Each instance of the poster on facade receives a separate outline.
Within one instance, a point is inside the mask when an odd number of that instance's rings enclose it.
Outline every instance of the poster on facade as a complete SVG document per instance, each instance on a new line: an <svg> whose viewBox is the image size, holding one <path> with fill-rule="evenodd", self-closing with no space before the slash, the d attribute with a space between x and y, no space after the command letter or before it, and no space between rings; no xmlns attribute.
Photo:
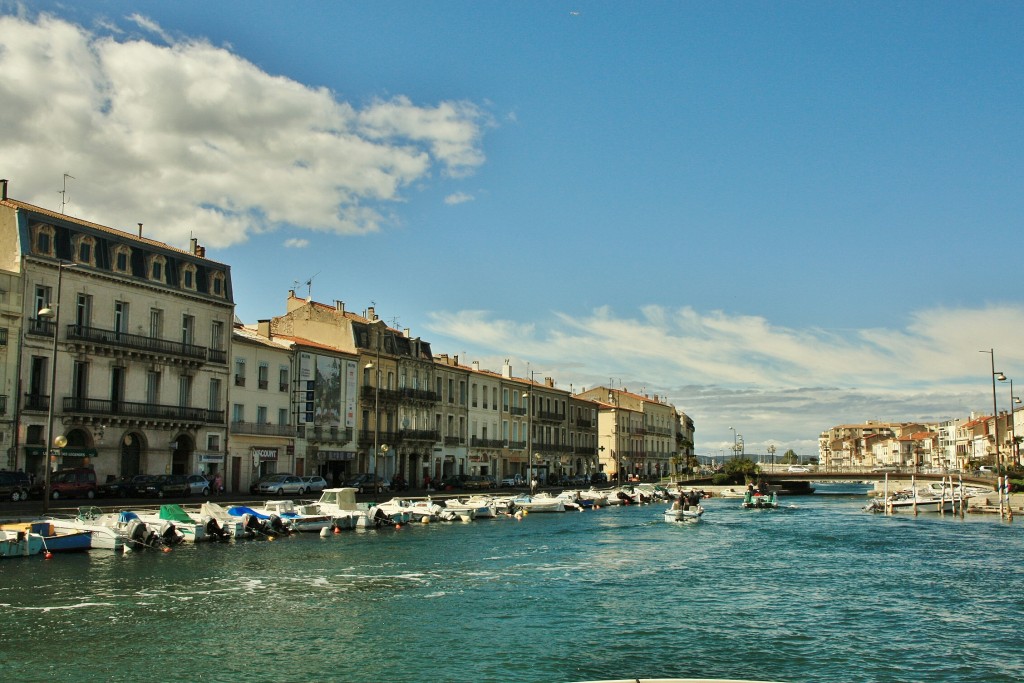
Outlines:
<svg viewBox="0 0 1024 683"><path fill-rule="evenodd" d="M316 356L315 420L315 424L337 427L341 425L341 371L339 359L325 356Z"/></svg>
<svg viewBox="0 0 1024 683"><path fill-rule="evenodd" d="M347 390L345 398L345 429L353 429L355 424L356 394L355 396L357 363L353 361L346 361L346 385Z"/></svg>

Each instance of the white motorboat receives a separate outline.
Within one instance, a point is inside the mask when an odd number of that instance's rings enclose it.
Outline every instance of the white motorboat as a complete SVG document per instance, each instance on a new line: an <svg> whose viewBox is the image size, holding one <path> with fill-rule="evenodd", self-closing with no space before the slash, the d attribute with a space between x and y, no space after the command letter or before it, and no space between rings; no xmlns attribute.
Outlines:
<svg viewBox="0 0 1024 683"><path fill-rule="evenodd" d="M206 527L192 519L178 504L161 505L159 512L135 511L139 518L152 528L157 530L169 545L184 541L193 542L207 540Z"/></svg>
<svg viewBox="0 0 1024 683"><path fill-rule="evenodd" d="M278 515L291 530L301 532L319 532L324 529L333 527L334 521L331 515L323 513L316 504L296 506L292 500L268 500L261 511L269 515Z"/></svg>
<svg viewBox="0 0 1024 683"><path fill-rule="evenodd" d="M256 533L247 528L242 520L229 514L222 506L216 503L206 502L201 505L198 511L187 511L190 517L196 521L205 524L208 535L219 537L226 533L232 539L252 538ZM216 523L218 531L211 528L211 521Z"/></svg>
<svg viewBox="0 0 1024 683"><path fill-rule="evenodd" d="M747 491L740 506L745 509L779 509L777 492L771 491L766 495L759 492L755 492Z"/></svg>
<svg viewBox="0 0 1024 683"><path fill-rule="evenodd" d="M0 558L34 555L43 551L43 537L39 534L27 531L20 531L0 529Z"/></svg>
<svg viewBox="0 0 1024 683"><path fill-rule="evenodd" d="M704 512L704 508L700 505L692 506L693 505L679 507L674 503L664 511L664 520L667 522L699 522Z"/></svg>
<svg viewBox="0 0 1024 683"><path fill-rule="evenodd" d="M337 529L364 529L382 525L384 522L376 516L376 510L358 506L356 499L357 489L351 487L323 489L319 500L313 504L319 513L331 516Z"/></svg>
<svg viewBox="0 0 1024 683"><path fill-rule="evenodd" d="M884 499L875 499L865 507L865 511L885 512L887 508L890 513L926 513L953 512L955 501L951 496L934 495L926 489L898 491Z"/></svg>
<svg viewBox="0 0 1024 683"><path fill-rule="evenodd" d="M107 549L119 552L127 548L137 550L161 546L162 541L158 533L152 529L133 512L105 513L96 506L79 507L77 516L72 518L50 517L44 520L52 525L55 531L92 531L91 549Z"/></svg>
<svg viewBox="0 0 1024 683"><path fill-rule="evenodd" d="M434 502L429 497L421 500L412 500L406 501L415 518L416 514L421 514L429 515L431 521L455 521L459 520L466 521L472 521L475 515L474 510L459 511Z"/></svg>
<svg viewBox="0 0 1024 683"><path fill-rule="evenodd" d="M732 488L726 488L719 491L716 495L723 498L742 498L746 495L745 491Z"/></svg>
<svg viewBox="0 0 1024 683"><path fill-rule="evenodd" d="M449 499L445 501L446 507L459 511L466 509L472 510L475 519L486 518L493 518L497 517L499 505L498 501L494 497L483 495L474 495L464 500L456 499ZM455 507L451 506L454 501Z"/></svg>
<svg viewBox="0 0 1024 683"><path fill-rule="evenodd" d="M514 498L513 503L517 506L530 513L542 513L565 512L564 502L560 499L549 496L543 497L539 494L534 496L525 495Z"/></svg>

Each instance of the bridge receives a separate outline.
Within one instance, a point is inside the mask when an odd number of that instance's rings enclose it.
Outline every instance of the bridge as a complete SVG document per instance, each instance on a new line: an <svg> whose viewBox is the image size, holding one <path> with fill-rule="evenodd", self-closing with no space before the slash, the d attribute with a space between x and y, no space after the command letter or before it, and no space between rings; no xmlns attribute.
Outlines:
<svg viewBox="0 0 1024 683"><path fill-rule="evenodd" d="M909 482L912 477L918 481L931 481L940 482L945 478L953 477L956 482L962 481L966 484L995 487L995 475L956 474L928 473L907 471L887 472L845 470L841 472L813 471L809 472L769 471L762 470L759 476L770 483L789 482L856 482L883 481L887 478L894 482ZM712 475L702 475L684 480L689 483L712 484Z"/></svg>

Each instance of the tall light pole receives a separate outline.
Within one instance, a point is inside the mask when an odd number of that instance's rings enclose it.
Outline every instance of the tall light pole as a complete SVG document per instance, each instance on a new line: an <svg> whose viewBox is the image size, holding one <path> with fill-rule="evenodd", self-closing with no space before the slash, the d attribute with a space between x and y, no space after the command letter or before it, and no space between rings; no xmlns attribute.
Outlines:
<svg viewBox="0 0 1024 683"><path fill-rule="evenodd" d="M1001 461L998 434L997 404L996 393L996 380L1005 381L1007 377L1001 372L995 371L994 360L994 348L987 351L981 350L980 353L986 353L990 355L991 363L992 390L993 406L993 425L995 453L995 464L998 472L1001 467Z"/></svg>
<svg viewBox="0 0 1024 683"><path fill-rule="evenodd" d="M65 447L67 441L63 434L59 436L56 444L53 435L53 423L57 361L61 293L62 289L62 274L64 269L77 266L77 263L58 261L58 272L56 296L49 306L38 311L37 316L42 317L52 317L54 325L53 334L51 370L48 404L46 443L44 462L43 509L44 514L49 511L51 463L50 448L56 445L58 449Z"/></svg>
<svg viewBox="0 0 1024 683"><path fill-rule="evenodd" d="M774 474L774 460L776 449L775 445L772 443L770 443L767 449L770 456L771 462L771 470Z"/></svg>
<svg viewBox="0 0 1024 683"><path fill-rule="evenodd" d="M733 432L734 440L734 444L731 450L733 451L734 458L738 455L737 440L737 435L736 431L734 427L730 426L729 429Z"/></svg>

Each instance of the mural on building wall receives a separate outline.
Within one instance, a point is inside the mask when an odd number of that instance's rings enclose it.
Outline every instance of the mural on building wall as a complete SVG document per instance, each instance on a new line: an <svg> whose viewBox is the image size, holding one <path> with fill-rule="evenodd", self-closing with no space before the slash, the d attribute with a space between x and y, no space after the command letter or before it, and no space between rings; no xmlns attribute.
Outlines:
<svg viewBox="0 0 1024 683"><path fill-rule="evenodd" d="M339 359L322 356L316 356L316 374L314 394L315 408L315 423L326 426L337 427L342 424L341 395L341 364Z"/></svg>

